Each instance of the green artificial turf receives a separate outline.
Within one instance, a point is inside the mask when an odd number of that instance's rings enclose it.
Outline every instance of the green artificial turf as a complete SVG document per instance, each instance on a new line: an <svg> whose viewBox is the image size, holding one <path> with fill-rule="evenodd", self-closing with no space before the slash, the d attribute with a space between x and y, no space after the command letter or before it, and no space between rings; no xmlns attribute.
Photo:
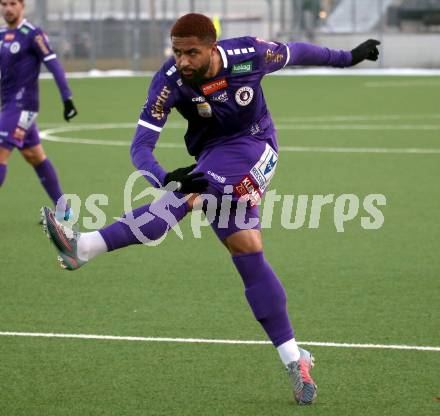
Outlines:
<svg viewBox="0 0 440 416"><path fill-rule="evenodd" d="M268 77L264 82L265 95L279 130L279 146L378 149L394 149L397 153L281 151L277 171L270 187L280 195L332 195L355 194L360 200L359 214L338 233L334 224L334 203L323 207L318 229L309 228L310 200L304 226L296 230L285 229L281 222L281 202L276 204L271 227L263 230L266 256L286 287L290 315L299 341L440 346L439 271L440 154L428 149L440 149L439 89L430 78L378 77ZM434 415L440 412L439 352L323 347L310 347L318 362L312 373L320 389L316 405L301 409L292 402L288 381L275 350L269 345L223 345L92 340L0 336L0 415L289 415ZM137 246L104 255L72 274L57 266L56 253L38 226L40 206L49 203L31 167L15 152L10 160L7 180L0 191L0 331L154 337L265 340L265 335L254 320L243 295L242 284L227 253L207 226L200 239L192 236L190 216L182 221L183 242L173 232L156 248ZM39 130L83 125L80 130L55 133L58 137L127 142L121 146L42 142L58 171L65 192L77 194L84 201L91 194L107 194L110 203L102 208L109 222L124 211L123 188L129 174L135 171L130 162L129 147L150 79L136 78L74 79L71 84L80 115L68 125L61 122L62 107L53 81L41 81L42 105ZM361 228L361 216L368 216L361 203L368 194L384 194L384 224L378 231ZM156 156L167 170L193 162L184 149L157 147ZM174 112L158 143L183 144L184 123ZM427 149L428 153L399 153L401 149ZM91 216L82 204L80 217ZM105 125L95 130L86 124Z"/></svg>

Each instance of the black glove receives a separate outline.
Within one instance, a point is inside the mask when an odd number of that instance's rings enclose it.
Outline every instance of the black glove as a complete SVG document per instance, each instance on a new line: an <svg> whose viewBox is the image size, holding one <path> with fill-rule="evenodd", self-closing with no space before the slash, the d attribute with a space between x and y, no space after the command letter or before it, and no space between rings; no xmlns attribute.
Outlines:
<svg viewBox="0 0 440 416"><path fill-rule="evenodd" d="M352 66L356 65L364 60L377 61L379 55L379 51L377 47L380 43L378 40L370 39L351 50L352 58Z"/></svg>
<svg viewBox="0 0 440 416"><path fill-rule="evenodd" d="M188 167L180 168L168 173L165 177L164 182L164 186L171 182L177 182L177 189L172 190L178 191L185 194L196 193L200 193L205 192L209 184L208 180L203 178L204 172L190 173L196 166L195 164Z"/></svg>
<svg viewBox="0 0 440 416"><path fill-rule="evenodd" d="M77 110L74 105L73 101L70 98L65 101L64 102L64 119L68 122L78 114Z"/></svg>

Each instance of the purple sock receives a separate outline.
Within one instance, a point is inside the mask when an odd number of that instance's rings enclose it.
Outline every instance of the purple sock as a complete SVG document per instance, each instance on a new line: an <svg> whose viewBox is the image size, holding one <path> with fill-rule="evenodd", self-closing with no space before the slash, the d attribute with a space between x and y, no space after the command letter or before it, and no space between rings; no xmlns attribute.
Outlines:
<svg viewBox="0 0 440 416"><path fill-rule="evenodd" d="M0 186L2 186L4 182L6 176L7 170L7 165L3 164L0 164Z"/></svg>
<svg viewBox="0 0 440 416"><path fill-rule="evenodd" d="M130 213L125 214L122 219L100 230L99 231L106 243L109 252L133 244L140 244L144 242L155 241L164 235L169 229L175 225L188 213L189 209L187 202L183 199L185 195L175 192L168 192L160 199L150 204L137 208Z"/></svg>
<svg viewBox="0 0 440 416"><path fill-rule="evenodd" d="M274 345L276 347L295 337L288 317L286 303L286 297L284 289L281 283L264 257L262 252L248 254L233 256L233 261L244 282L246 298L253 311L255 317L261 324Z"/></svg>
<svg viewBox="0 0 440 416"><path fill-rule="evenodd" d="M58 201L63 195L58 179L56 172L52 164L49 159L45 159L42 163L35 167L34 167L37 174L44 188L51 199L56 207Z"/></svg>

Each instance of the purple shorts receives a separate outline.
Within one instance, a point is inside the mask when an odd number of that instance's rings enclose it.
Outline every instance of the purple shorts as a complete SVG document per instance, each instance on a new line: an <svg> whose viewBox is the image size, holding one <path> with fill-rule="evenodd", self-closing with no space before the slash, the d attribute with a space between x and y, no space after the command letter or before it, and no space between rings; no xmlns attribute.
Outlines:
<svg viewBox="0 0 440 416"><path fill-rule="evenodd" d="M245 136L234 140L230 143L223 143L206 150L200 155L194 172L203 172L210 183L206 193L215 196L219 202L224 195L232 195L232 200L236 204L239 200L247 204L245 216L240 212L240 221L237 221L237 208L233 205L227 226L223 218L220 227L218 216L211 224L218 237L223 240L230 235L243 229L260 229L258 205L274 174L278 158L277 152L274 148L275 139L262 140L252 136ZM243 223L248 224L247 228L241 227Z"/></svg>
<svg viewBox="0 0 440 416"><path fill-rule="evenodd" d="M40 140L38 130L35 121L37 117L38 113L34 112L17 109L9 109L5 108L0 113L0 146L9 150L12 150L16 147L20 149L30 148L36 145L40 144Z"/></svg>

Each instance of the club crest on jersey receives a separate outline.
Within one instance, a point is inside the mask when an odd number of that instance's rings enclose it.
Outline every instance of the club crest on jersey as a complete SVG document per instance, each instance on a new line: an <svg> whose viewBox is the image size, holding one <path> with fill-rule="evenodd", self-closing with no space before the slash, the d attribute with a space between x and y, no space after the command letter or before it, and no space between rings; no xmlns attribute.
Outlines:
<svg viewBox="0 0 440 416"><path fill-rule="evenodd" d="M235 98L236 102L241 106L245 106L249 105L252 100L254 95L254 89L248 86L245 86L240 88L236 91Z"/></svg>
<svg viewBox="0 0 440 416"><path fill-rule="evenodd" d="M13 42L10 46L10 52L13 54L15 54L19 52L21 48L20 43L16 42Z"/></svg>
<svg viewBox="0 0 440 416"><path fill-rule="evenodd" d="M205 96L208 95L212 94L215 92L228 87L228 84L226 78L222 78L208 83L201 86L202 91Z"/></svg>
<svg viewBox="0 0 440 416"><path fill-rule="evenodd" d="M199 103L197 104L197 108L198 112L201 117L206 118L212 117L212 109L208 102L202 102L204 103Z"/></svg>

